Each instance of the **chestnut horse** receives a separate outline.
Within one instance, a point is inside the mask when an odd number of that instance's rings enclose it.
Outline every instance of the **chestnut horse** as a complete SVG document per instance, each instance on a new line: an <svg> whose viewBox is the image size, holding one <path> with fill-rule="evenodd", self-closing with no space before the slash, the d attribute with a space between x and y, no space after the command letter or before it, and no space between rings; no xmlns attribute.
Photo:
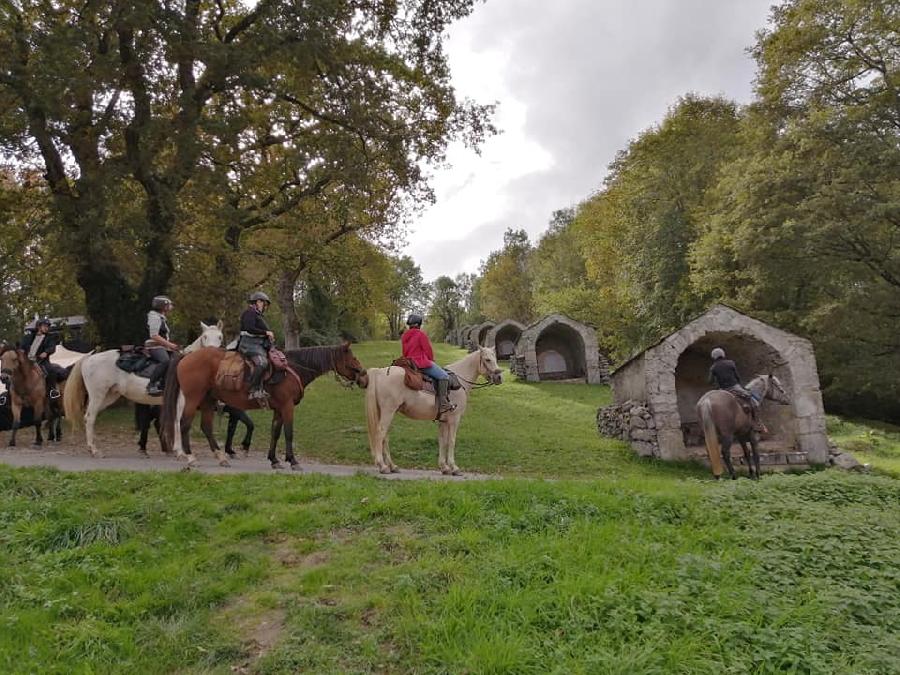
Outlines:
<svg viewBox="0 0 900 675"><path fill-rule="evenodd" d="M44 443L41 431L41 421L44 415L47 392L44 375L40 368L29 360L23 349L5 348L0 354L0 376L8 386L12 417L11 435L9 442L10 447L16 446L16 434L21 422L22 409L32 407L36 433L35 445L40 446Z"/></svg>
<svg viewBox="0 0 900 675"><path fill-rule="evenodd" d="M190 429L196 410L201 409L201 428L220 464L228 467L228 460L211 433L216 399L231 407L241 410L260 408L259 401L248 397L249 384L244 380L239 391L226 391L216 386L216 375L227 353L223 350L206 348L196 351L177 359L168 372L161 414L164 447L173 447L178 458L186 458L189 466L196 462L190 448ZM285 372L275 384L265 386L270 397L266 406L273 410L272 434L268 457L273 469L283 468L276 455L276 447L283 427L285 436L286 450L285 459L295 471L300 467L293 451L293 420L294 408L302 399L306 386L322 374L332 371L338 376L364 389L368 384L368 374L351 351L349 343L336 346L304 348L285 352L289 365L300 381L290 372Z"/></svg>
<svg viewBox="0 0 900 675"><path fill-rule="evenodd" d="M718 480L723 472L721 460L724 460L732 480L736 478L731 456L731 447L734 440L738 440L742 448L750 477L760 480L760 460L758 446L758 435L752 428L752 421L735 396L725 390L712 390L703 395L697 404L698 417L705 436L705 441L714 477ZM784 405L790 404L790 399L778 378L773 375L761 375L753 379L746 387L758 401L768 399Z"/></svg>

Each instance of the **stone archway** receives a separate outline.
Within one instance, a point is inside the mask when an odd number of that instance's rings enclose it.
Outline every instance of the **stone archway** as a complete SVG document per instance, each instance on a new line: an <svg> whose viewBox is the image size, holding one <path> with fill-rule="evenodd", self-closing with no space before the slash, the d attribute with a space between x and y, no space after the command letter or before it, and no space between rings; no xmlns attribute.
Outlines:
<svg viewBox="0 0 900 675"><path fill-rule="evenodd" d="M517 344L524 329L523 325L516 321L509 319L499 323L490 330L485 340L485 346L495 348L498 360L509 360L515 353Z"/></svg>
<svg viewBox="0 0 900 675"><path fill-rule="evenodd" d="M599 364L599 351L595 329L559 314L553 314L544 317L526 328L519 338L515 354L511 359L511 369L514 374L529 381L577 379L590 384L603 383L603 376Z"/></svg>
<svg viewBox="0 0 900 675"><path fill-rule="evenodd" d="M708 378L711 361L710 352L716 347L722 347L729 358L735 361L744 384L749 383L755 376L773 373L788 391L793 391L793 379L786 362L777 349L763 340L746 333L711 331L701 336L679 355L675 369L675 385L678 413L686 451L690 454L706 455L696 411L696 403L711 387ZM761 407L761 418L771 432L765 437L764 447L771 450L784 450L793 448L796 442L793 406L782 406L766 400Z"/></svg>
<svg viewBox="0 0 900 675"><path fill-rule="evenodd" d="M582 378L586 378L585 347L584 342L580 335L572 328L564 324L554 323L547 327L539 336L535 345L535 351L539 376L541 380L558 380Z"/></svg>

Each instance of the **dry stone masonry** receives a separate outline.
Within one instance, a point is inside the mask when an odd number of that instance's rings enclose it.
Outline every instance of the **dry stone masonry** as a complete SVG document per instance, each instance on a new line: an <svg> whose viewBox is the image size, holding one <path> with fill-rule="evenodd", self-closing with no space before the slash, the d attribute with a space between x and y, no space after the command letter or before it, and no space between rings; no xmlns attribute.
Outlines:
<svg viewBox="0 0 900 675"><path fill-rule="evenodd" d="M630 404L647 410L655 424L655 440L645 440L646 434L626 438L640 455L649 452L665 460L706 459L706 452L696 412L696 402L711 386L708 381L711 349L721 346L736 363L745 383L758 374L775 373L791 397L792 404L783 407L767 400L762 406L762 416L771 433L762 437L761 461L770 465L823 465L829 461L829 449L815 357L809 341L753 318L725 305L715 305L705 313L619 366L612 374L614 410L597 413L601 431L619 429L617 437L622 438L621 429L607 420L623 415L617 408Z"/></svg>
<svg viewBox="0 0 900 675"><path fill-rule="evenodd" d="M526 327L521 334L510 362L511 371L519 378L529 381L578 380L591 384L599 384L608 380L609 361L601 357L595 330L590 326L580 323L560 314L551 314Z"/></svg>

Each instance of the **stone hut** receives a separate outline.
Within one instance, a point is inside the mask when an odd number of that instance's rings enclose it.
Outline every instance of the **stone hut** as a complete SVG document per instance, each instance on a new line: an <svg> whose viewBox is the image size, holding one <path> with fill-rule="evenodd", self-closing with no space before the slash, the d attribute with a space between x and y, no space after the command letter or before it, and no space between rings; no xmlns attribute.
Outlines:
<svg viewBox="0 0 900 675"><path fill-rule="evenodd" d="M560 314L551 314L526 327L521 334L511 361L511 370L520 378L528 381L567 380L576 380L592 384L604 383L605 374L601 368L601 362L596 333L592 327L582 324Z"/></svg>
<svg viewBox="0 0 900 675"><path fill-rule="evenodd" d="M484 346L486 338L491 329L495 326L495 322L489 320L476 325L469 331L469 341L467 346L470 351L474 351L479 346Z"/></svg>
<svg viewBox="0 0 900 675"><path fill-rule="evenodd" d="M515 353L517 343L524 329L524 325L512 319L508 319L498 323L488 332L484 342L484 346L489 347L495 347L498 360L509 360Z"/></svg>
<svg viewBox="0 0 900 675"><path fill-rule="evenodd" d="M612 375L614 404L598 412L600 428L631 442L634 449L643 456L655 456L667 460L706 459L707 455L696 412L696 402L711 386L708 382L711 349L721 346L735 362L745 383L759 374L771 373L779 378L792 401L787 407L768 400L762 404L761 417L771 433L762 436L761 463L772 465L825 464L828 460L829 446L825 428L825 418L814 352L809 341L746 315L728 306L719 304L618 367ZM743 457L738 443L733 446L734 458Z"/></svg>
<svg viewBox="0 0 900 675"><path fill-rule="evenodd" d="M455 344L460 347L467 347L468 343L469 332L473 325L465 325L460 327L457 331L456 336L456 340Z"/></svg>

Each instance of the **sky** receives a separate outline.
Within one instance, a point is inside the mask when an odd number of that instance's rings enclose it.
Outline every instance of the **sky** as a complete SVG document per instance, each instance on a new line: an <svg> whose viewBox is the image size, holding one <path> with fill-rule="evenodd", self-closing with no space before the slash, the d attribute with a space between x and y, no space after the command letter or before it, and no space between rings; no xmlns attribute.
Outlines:
<svg viewBox="0 0 900 675"><path fill-rule="evenodd" d="M600 187L610 161L641 131L659 122L682 94L722 95L742 103L751 100L756 65L746 51L754 42L755 32L765 26L771 0L488 0L450 29L447 49L457 95L483 103L498 103L494 123L503 132L483 144L480 155L458 143L449 147L447 168L435 169L432 182L438 200L410 224L405 252L414 258L426 279L475 271L492 250L501 248L503 233L509 227L525 229L534 242L545 229L554 210L576 205Z"/></svg>

